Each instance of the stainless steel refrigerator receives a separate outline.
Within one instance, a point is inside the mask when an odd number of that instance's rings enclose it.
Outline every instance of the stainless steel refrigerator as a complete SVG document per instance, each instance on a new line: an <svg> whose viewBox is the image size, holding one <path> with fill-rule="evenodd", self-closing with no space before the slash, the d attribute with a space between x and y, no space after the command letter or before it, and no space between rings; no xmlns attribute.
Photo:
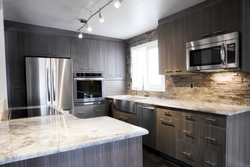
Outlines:
<svg viewBox="0 0 250 167"><path fill-rule="evenodd" d="M27 106L54 105L62 109L73 109L73 84L72 63L72 59L41 58L25 57L26 71L26 80L27 102Z"/></svg>

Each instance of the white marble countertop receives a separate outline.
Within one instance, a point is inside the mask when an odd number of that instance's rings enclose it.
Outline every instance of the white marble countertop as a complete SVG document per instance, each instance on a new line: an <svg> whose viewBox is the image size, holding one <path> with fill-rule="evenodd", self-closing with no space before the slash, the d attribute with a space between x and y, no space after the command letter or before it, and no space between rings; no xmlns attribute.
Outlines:
<svg viewBox="0 0 250 167"><path fill-rule="evenodd" d="M0 165L27 159L48 155L77 149L106 143L141 136L149 133L147 130L109 117L101 117L85 119L79 119L65 112L62 115L46 116L27 118L0 122Z"/></svg>
<svg viewBox="0 0 250 167"><path fill-rule="evenodd" d="M134 98L133 101L140 103L144 103L158 106L175 108L188 110L197 111L203 112L229 116L246 112L250 111L250 107L248 106L241 106L229 105L214 103L210 103L200 102L190 101L176 100L168 99L145 97L138 96L124 95L118 95L116 96L106 96L106 98L115 99L117 99L132 100L131 97ZM138 99L135 98L138 97ZM142 98L144 99L139 99Z"/></svg>

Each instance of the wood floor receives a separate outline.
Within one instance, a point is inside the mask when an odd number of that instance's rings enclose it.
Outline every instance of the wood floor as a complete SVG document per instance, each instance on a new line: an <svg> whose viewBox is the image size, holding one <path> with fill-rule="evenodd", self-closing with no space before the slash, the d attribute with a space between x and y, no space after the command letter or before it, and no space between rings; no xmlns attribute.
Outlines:
<svg viewBox="0 0 250 167"><path fill-rule="evenodd" d="M143 149L143 167L185 167L190 165L182 165L182 166L175 164L175 163L168 160L160 156L159 152L153 150L149 148L144 146Z"/></svg>

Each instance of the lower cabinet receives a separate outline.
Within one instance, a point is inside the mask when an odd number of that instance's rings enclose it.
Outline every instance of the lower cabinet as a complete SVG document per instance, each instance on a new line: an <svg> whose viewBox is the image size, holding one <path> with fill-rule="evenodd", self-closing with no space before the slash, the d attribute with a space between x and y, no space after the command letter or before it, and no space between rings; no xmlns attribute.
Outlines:
<svg viewBox="0 0 250 167"><path fill-rule="evenodd" d="M226 164L226 159L225 155L220 154L216 152L199 147L198 146L186 143L179 140L178 141L178 147L177 158L182 161L186 163L195 167L211 167L209 166L224 167Z"/></svg>
<svg viewBox="0 0 250 167"><path fill-rule="evenodd" d="M157 108L157 150L167 155L177 159L190 165L196 167L208 167L212 166L221 167L226 167L227 147L227 117L225 116L213 114L205 114L201 112L197 112L177 109L167 108Z"/></svg>
<svg viewBox="0 0 250 167"><path fill-rule="evenodd" d="M174 118L170 118L163 116L157 115L157 147L159 151L168 155L172 157L176 158L176 139L177 129L176 131L177 125L177 120Z"/></svg>
<svg viewBox="0 0 250 167"><path fill-rule="evenodd" d="M113 117L116 119L126 122L130 124L136 125L136 114L132 114L119 111L115 109L113 109Z"/></svg>
<svg viewBox="0 0 250 167"><path fill-rule="evenodd" d="M86 118L90 118L95 117L105 116L105 104L98 104L96 105L92 105L76 106L74 108L74 115L78 118L82 118L82 119Z"/></svg>

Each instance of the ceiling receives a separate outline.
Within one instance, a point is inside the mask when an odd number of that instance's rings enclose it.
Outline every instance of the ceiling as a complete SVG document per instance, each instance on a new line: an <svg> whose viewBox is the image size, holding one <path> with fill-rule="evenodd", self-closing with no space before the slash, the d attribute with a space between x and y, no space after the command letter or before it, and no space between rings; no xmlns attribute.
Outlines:
<svg viewBox="0 0 250 167"><path fill-rule="evenodd" d="M116 0L104 9L103 8L102 14L105 20L103 23L99 23L98 15L94 16L89 22L89 25L92 29L91 35L92 34L123 39L127 39L157 28L158 20L194 5L206 0L123 0L122 4L119 9L116 9L113 4L117 1ZM7 20L25 23L43 26L67 30L76 31L83 25L78 19L87 19L90 15L90 9L94 13L101 7L109 1L107 0L38 0L4 0L4 18ZM84 27L83 32L88 33Z"/></svg>

